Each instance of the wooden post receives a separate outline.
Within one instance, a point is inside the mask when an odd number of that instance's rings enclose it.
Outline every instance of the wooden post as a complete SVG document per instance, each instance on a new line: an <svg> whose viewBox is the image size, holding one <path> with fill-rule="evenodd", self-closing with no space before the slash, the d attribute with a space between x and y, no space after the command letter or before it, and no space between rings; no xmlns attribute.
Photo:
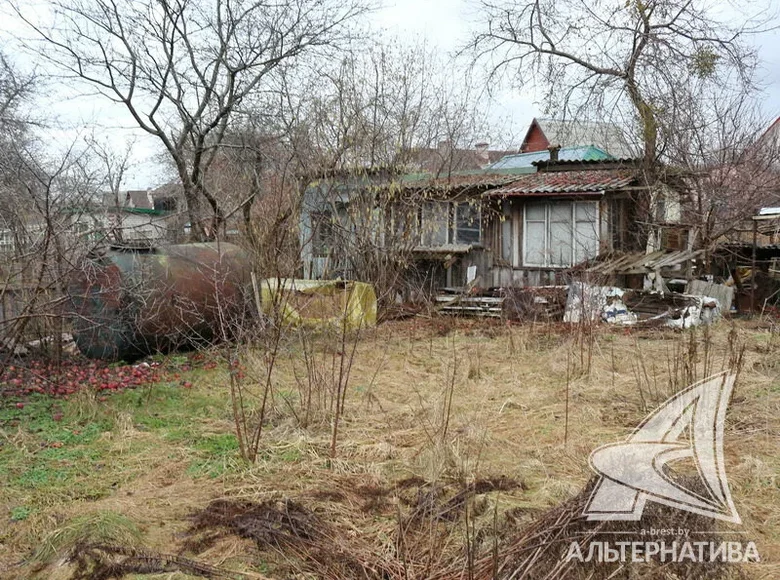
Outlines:
<svg viewBox="0 0 780 580"><path fill-rule="evenodd" d="M758 222L754 217L753 222L753 236L752 247L751 270L751 312L754 312L756 308L755 300L756 282L756 276L757 238Z"/></svg>

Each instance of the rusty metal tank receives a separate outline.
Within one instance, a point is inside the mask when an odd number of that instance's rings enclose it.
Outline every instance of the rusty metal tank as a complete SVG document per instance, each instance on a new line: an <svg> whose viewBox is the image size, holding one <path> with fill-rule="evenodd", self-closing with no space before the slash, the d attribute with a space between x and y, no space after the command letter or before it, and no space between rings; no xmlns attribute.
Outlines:
<svg viewBox="0 0 780 580"><path fill-rule="evenodd" d="M101 255L88 258L75 273L68 285L74 339L80 351L90 358L130 361L149 354L191 347L225 336L245 321L251 310L249 296L251 264L247 254L234 244L198 243L145 248L111 248Z"/></svg>

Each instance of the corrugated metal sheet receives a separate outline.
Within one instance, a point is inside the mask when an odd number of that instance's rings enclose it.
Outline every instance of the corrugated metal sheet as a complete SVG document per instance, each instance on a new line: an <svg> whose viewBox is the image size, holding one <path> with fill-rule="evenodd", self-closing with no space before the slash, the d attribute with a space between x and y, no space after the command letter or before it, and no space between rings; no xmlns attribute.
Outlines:
<svg viewBox="0 0 780 580"><path fill-rule="evenodd" d="M702 254L704 250L680 251L673 252L659 251L648 254L642 253L625 254L599 262L587 268L586 272L606 274L638 274L652 272L660 269L674 266L695 258Z"/></svg>
<svg viewBox="0 0 780 580"><path fill-rule="evenodd" d="M482 173L453 175L445 178L423 178L415 181L411 181L403 184L404 188L409 189L432 190L465 190L474 188L485 189L502 186L510 183L518 179L518 174Z"/></svg>
<svg viewBox="0 0 780 580"><path fill-rule="evenodd" d="M603 191L620 189L629 185L636 179L633 172L620 169L600 169L596 170L562 171L558 172L542 172L524 176L503 187L490 191L487 195L494 197L508 197L546 194L579 193L598 193Z"/></svg>
<svg viewBox="0 0 780 580"><path fill-rule="evenodd" d="M524 153L506 156L490 166L488 170L495 170L525 168L532 168L535 162L549 160L550 155L549 150L534 152ZM575 147L565 147L559 150L559 161L585 161L604 160L613 159L610 154L595 146L579 146Z"/></svg>

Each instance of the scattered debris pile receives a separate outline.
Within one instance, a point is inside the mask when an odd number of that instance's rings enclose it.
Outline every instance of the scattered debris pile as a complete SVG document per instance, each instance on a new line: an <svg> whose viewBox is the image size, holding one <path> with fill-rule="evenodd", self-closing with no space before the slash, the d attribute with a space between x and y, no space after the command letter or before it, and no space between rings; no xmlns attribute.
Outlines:
<svg viewBox="0 0 780 580"><path fill-rule="evenodd" d="M550 321L561 320L564 314L567 297L567 286L540 286L542 287L504 288L500 291L504 297L504 315L508 320L519 321Z"/></svg>
<svg viewBox="0 0 780 580"><path fill-rule="evenodd" d="M479 290L475 288L466 290L446 288L435 297L439 311L449 314L454 314L498 318L502 317L505 298L501 293L500 289Z"/></svg>
<svg viewBox="0 0 780 580"><path fill-rule="evenodd" d="M574 282L569 287L564 322L573 323L602 321L613 324L624 325L665 326L675 328L687 328L710 323L720 316L720 304L717 299L707 296L669 292L626 290L614 287L590 285L582 282Z"/></svg>
<svg viewBox="0 0 780 580"><path fill-rule="evenodd" d="M688 291L684 293L656 290L634 290L608 286L600 286L576 281L566 286L552 286L475 290L465 293L450 289L439 294L436 298L439 311L448 314L485 317L500 317L515 321L562 321L567 323L600 322L622 325L664 326L674 328L686 328L711 323L729 308L733 291L724 285L695 281L688 284Z"/></svg>
<svg viewBox="0 0 780 580"><path fill-rule="evenodd" d="M688 328L702 324L709 324L721 315L720 303L717 299L707 296L701 296L677 293L631 292L626 297L626 305L636 316L638 323L676 328Z"/></svg>

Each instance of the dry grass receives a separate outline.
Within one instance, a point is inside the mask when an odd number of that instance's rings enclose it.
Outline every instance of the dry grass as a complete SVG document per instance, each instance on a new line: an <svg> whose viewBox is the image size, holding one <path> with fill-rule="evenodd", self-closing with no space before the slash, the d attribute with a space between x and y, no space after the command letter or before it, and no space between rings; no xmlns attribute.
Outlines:
<svg viewBox="0 0 780 580"><path fill-rule="evenodd" d="M385 566L373 576L430 578L455 562L478 564L497 546L512 546L549 511L573 501L591 478L586 458L596 446L625 438L650 410L688 380L721 370L745 345L741 372L727 417L726 468L745 536L757 543L763 562L743 567L751 578L780 578L780 452L780 341L772 328L752 323L721 323L708 332L631 331L597 327L591 334L553 325L503 325L492 321L414 320L385 324L363 335L355 356L335 458L330 457L331 431L327 422L314 422L303 430L277 395L255 466L228 459L214 478L192 473L193 458L200 457L192 448L156 438L151 446L131 443L154 435L133 430L133 419L118 420L111 444L125 450L115 458L134 474L105 497L43 507L27 520L14 522L14 537L5 536L0 561L15 562L30 556L29 547L45 536L46 521L62 526L83 514L108 511L130 518L141 531L145 547L173 554L188 546L186 555L215 566L278 578L304 572L309 577L338 577L318 558L307 561L305 550L258 542L256 536L227 533L198 548L184 532L192 527L190 516L215 500L245 501L254 506L294 506L333 542L351 546L353 562L341 559L344 578L373 563ZM275 393L295 393L301 374L294 347L279 359L274 381ZM198 419L200 434L231 433L227 399L219 411ZM223 375L216 372L195 383L194 391L229 396ZM518 485L469 493L476 484L501 477ZM433 517L453 501L460 506L453 518ZM14 567L7 577L24 577L25 567ZM86 401L82 413L93 413L94 402Z"/></svg>

